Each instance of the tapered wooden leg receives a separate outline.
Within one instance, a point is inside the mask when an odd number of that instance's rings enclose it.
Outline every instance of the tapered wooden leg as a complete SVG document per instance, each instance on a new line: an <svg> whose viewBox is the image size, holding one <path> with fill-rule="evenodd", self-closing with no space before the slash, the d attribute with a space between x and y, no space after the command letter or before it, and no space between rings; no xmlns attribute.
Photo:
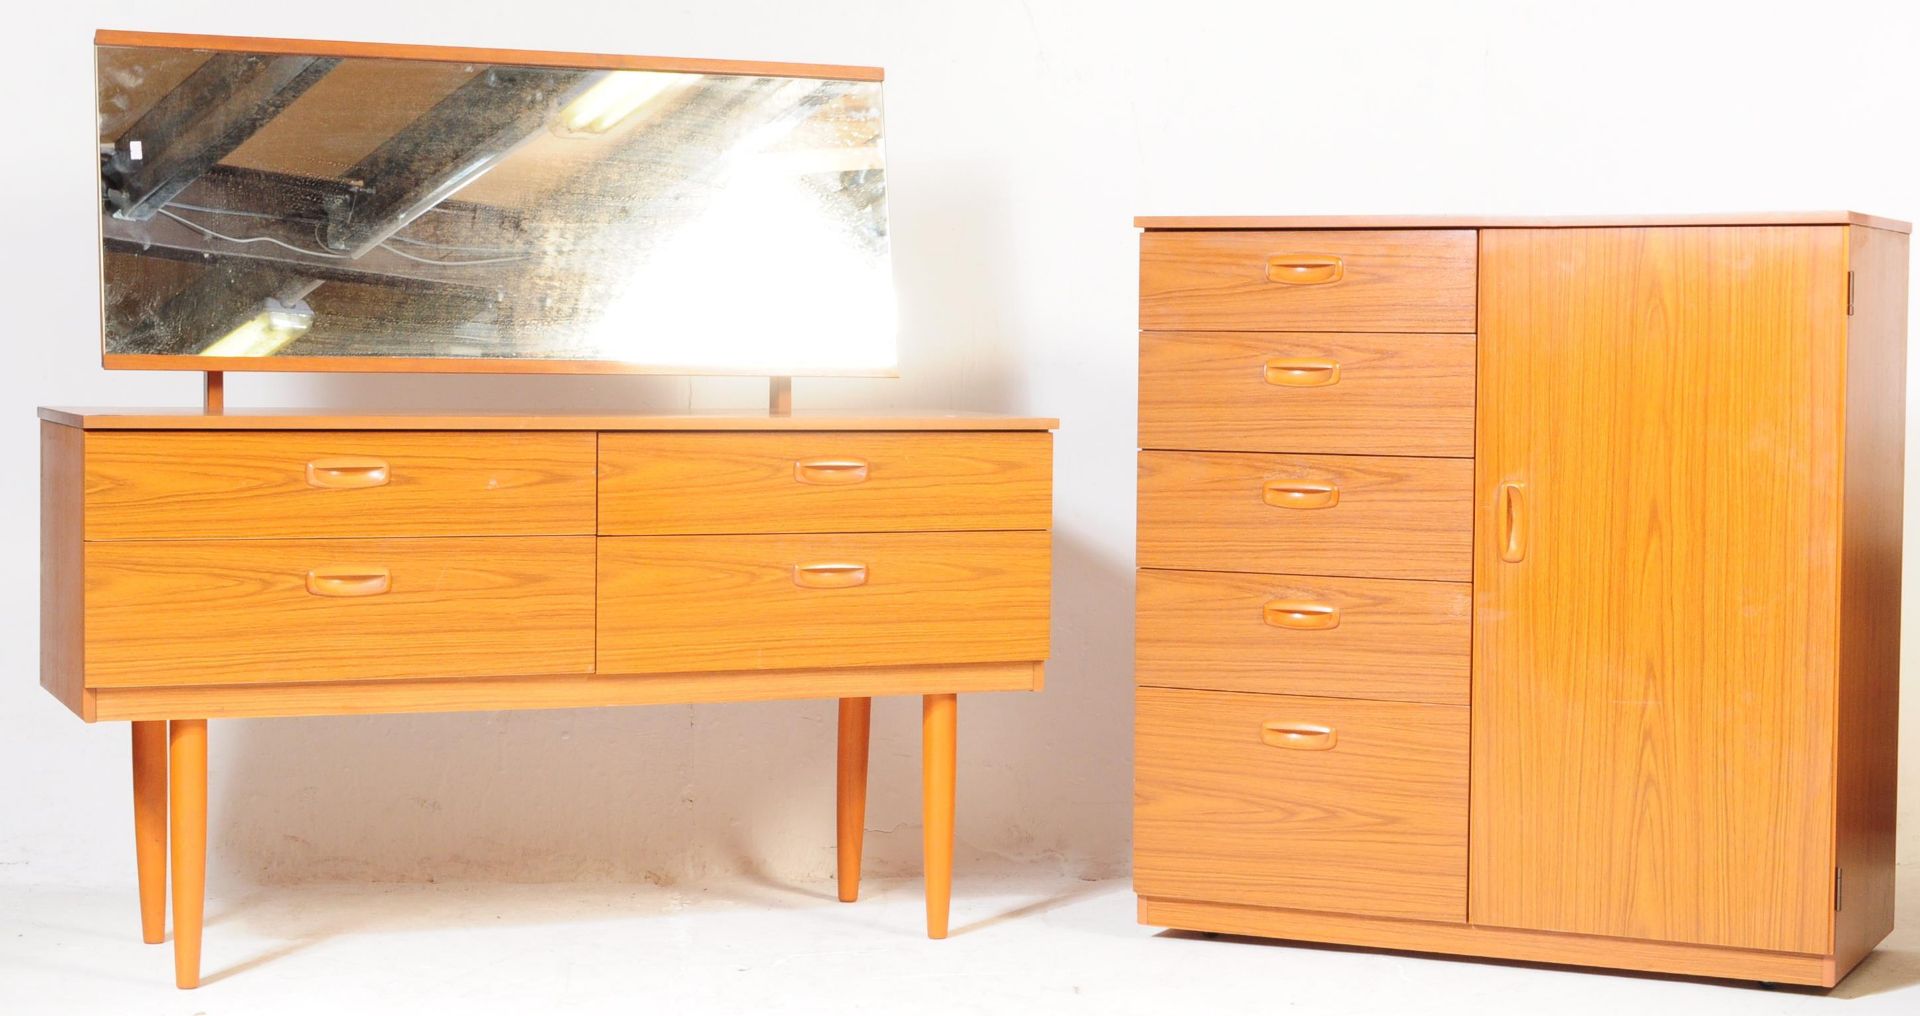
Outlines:
<svg viewBox="0 0 1920 1016"><path fill-rule="evenodd" d="M870 733L871 698L844 698L839 700L836 801L838 894L841 902L852 902L858 899L866 805Z"/></svg>
<svg viewBox="0 0 1920 1016"><path fill-rule="evenodd" d="M953 854L956 772L957 704L955 694L923 696L923 795L924 853L927 929L929 938L944 939L948 933Z"/></svg>
<svg viewBox="0 0 1920 1016"><path fill-rule="evenodd" d="M207 803L207 725L205 720L172 720L170 726L170 793L171 843L175 931L174 954L177 986L184 989L197 987L200 979L200 961L204 904Z"/></svg>
<svg viewBox="0 0 1920 1016"><path fill-rule="evenodd" d="M133 721L132 726L132 766L137 874L143 940L150 944L162 943L165 939L167 839L167 783L168 747L167 723L163 721Z"/></svg>

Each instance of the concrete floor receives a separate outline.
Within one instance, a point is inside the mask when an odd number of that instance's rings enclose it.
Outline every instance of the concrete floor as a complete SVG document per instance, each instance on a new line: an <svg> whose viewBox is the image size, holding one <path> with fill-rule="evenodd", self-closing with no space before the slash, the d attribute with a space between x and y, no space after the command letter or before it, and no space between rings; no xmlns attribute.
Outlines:
<svg viewBox="0 0 1920 1016"><path fill-rule="evenodd" d="M188 993L172 989L170 947L142 945L132 892L0 884L0 1014L364 1014L877 1012L882 1013L1182 1013L1287 1011L1329 1016L1346 1013L1707 1014L1920 1012L1920 915L1906 892L1902 930L1834 992L1824 993L1326 948L1160 932L1134 924L1132 895L1125 883L975 877L956 884L953 937L941 943L925 940L918 880L877 881L858 905L836 903L831 883L789 885L737 880L706 886L409 884L266 887L208 901L204 987Z"/></svg>

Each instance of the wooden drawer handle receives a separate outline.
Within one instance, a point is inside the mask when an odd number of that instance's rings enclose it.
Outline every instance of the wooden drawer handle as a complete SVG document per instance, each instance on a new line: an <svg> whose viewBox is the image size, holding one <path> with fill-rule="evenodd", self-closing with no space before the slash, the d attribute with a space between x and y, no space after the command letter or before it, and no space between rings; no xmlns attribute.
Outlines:
<svg viewBox="0 0 1920 1016"><path fill-rule="evenodd" d="M1339 490L1336 486L1275 480L1266 482L1262 498L1270 506L1300 510L1322 509L1336 506L1339 500Z"/></svg>
<svg viewBox="0 0 1920 1016"><path fill-rule="evenodd" d="M868 478L869 464L866 460L855 458L823 458L795 461L794 466L794 477L797 482L816 485L848 485L862 482Z"/></svg>
<svg viewBox="0 0 1920 1016"><path fill-rule="evenodd" d="M380 458L357 456L343 456L317 459L307 463L305 473L307 483L312 487L330 489L351 489L375 487L388 484L390 480L389 464Z"/></svg>
<svg viewBox="0 0 1920 1016"><path fill-rule="evenodd" d="M1496 512L1499 533L1498 540L1501 558L1504 562L1515 563L1522 561L1526 553L1526 542L1524 486L1520 484L1508 483L1500 485Z"/></svg>
<svg viewBox="0 0 1920 1016"><path fill-rule="evenodd" d="M384 594L390 590L390 573L387 568L373 567L328 567L309 570L306 574L305 588L311 595L327 597L364 597Z"/></svg>
<svg viewBox="0 0 1920 1016"><path fill-rule="evenodd" d="M1298 630L1328 630L1338 627L1340 620L1340 608L1329 605L1306 602L1273 600L1264 604L1264 620L1270 626Z"/></svg>
<svg viewBox="0 0 1920 1016"><path fill-rule="evenodd" d="M1311 254L1287 254L1270 257L1267 264L1267 279L1271 282L1287 285L1304 286L1333 284L1338 282L1344 277L1344 263L1338 256Z"/></svg>
<svg viewBox="0 0 1920 1016"><path fill-rule="evenodd" d="M1340 365L1335 360L1295 358L1294 359L1269 359L1264 366L1264 377L1267 384L1290 387L1320 387L1336 384L1340 378Z"/></svg>
<svg viewBox="0 0 1920 1016"><path fill-rule="evenodd" d="M1317 751L1333 749L1337 741L1337 734L1334 728L1320 725L1280 721L1270 721L1263 724L1261 734L1263 742L1270 746L1301 750Z"/></svg>
<svg viewBox="0 0 1920 1016"><path fill-rule="evenodd" d="M805 588L830 589L848 588L864 585L867 580L867 567L862 563L814 563L810 564L795 564L793 574L794 585Z"/></svg>

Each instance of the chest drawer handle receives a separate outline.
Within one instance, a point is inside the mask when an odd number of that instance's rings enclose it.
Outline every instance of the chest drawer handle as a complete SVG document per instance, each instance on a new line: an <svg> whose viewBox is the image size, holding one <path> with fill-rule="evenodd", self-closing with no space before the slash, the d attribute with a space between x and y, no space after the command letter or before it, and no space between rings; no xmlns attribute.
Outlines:
<svg viewBox="0 0 1920 1016"><path fill-rule="evenodd" d="M1271 359L1264 364L1264 376L1266 383L1277 386L1294 387L1320 387L1336 384L1340 377L1340 366L1337 362L1321 359Z"/></svg>
<svg viewBox="0 0 1920 1016"><path fill-rule="evenodd" d="M1280 721L1270 721L1263 724L1261 734L1263 742L1270 746L1300 750L1318 751L1332 749L1337 741L1336 729L1327 726Z"/></svg>
<svg viewBox="0 0 1920 1016"><path fill-rule="evenodd" d="M850 588L864 585L867 580L867 567L862 563L812 563L794 565L793 583L801 588L830 589Z"/></svg>
<svg viewBox="0 0 1920 1016"><path fill-rule="evenodd" d="M357 456L342 456L316 459L307 463L305 473L307 482L311 487L327 489L353 489L375 487L388 484L390 480L389 464L380 458Z"/></svg>
<svg viewBox="0 0 1920 1016"><path fill-rule="evenodd" d="M1310 254L1287 254L1270 257L1267 263L1267 279L1271 282L1287 285L1304 286L1333 284L1341 281L1344 275L1344 263L1338 256Z"/></svg>
<svg viewBox="0 0 1920 1016"><path fill-rule="evenodd" d="M849 485L862 482L868 478L869 464L866 460L855 458L821 458L796 461L794 465L794 477L797 482L815 485Z"/></svg>
<svg viewBox="0 0 1920 1016"><path fill-rule="evenodd" d="M1264 486L1263 498L1266 504L1287 509L1306 510L1330 508L1339 503L1339 489L1332 485L1304 483L1292 481L1268 481Z"/></svg>
<svg viewBox="0 0 1920 1016"><path fill-rule="evenodd" d="M305 583L308 594L326 597L364 597L384 594L390 590L390 572L387 568L349 567L327 567L308 570Z"/></svg>
<svg viewBox="0 0 1920 1016"><path fill-rule="evenodd" d="M1328 630L1339 627L1340 619L1340 609L1333 606L1306 602L1273 600L1264 604L1264 616L1266 624L1276 627L1297 630Z"/></svg>

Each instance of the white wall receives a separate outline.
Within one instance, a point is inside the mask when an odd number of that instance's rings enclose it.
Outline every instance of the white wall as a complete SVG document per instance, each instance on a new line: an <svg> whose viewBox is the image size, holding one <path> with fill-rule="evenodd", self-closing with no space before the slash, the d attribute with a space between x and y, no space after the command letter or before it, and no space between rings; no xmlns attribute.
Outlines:
<svg viewBox="0 0 1920 1016"><path fill-rule="evenodd" d="M6 314L10 367L0 378L0 519L14 536L0 543L0 615L14 621L0 658L0 878L116 883L132 879L125 725L84 726L36 687L35 404L191 404L197 378L98 369L89 34L96 27L877 64L887 68L889 178L902 318L902 380L797 383L802 405L970 408L1059 416L1055 636L1047 692L964 699L959 832L963 868L1025 863L1092 876L1124 870L1128 836L1135 334L1135 213L1580 212L1850 207L1919 218L1913 4L1735 5L1489 3L1122 3L797 0L751 3L67 2L15 15L5 79ZM213 879L431 878L687 880L738 868L782 880L831 872L831 703L774 704L595 711L219 722L213 725ZM764 389L739 381L235 376L232 404L679 407L753 404ZM918 866L917 706L890 699L876 707L869 869L908 871ZM1920 858L1920 691L1908 681L1902 857Z"/></svg>

